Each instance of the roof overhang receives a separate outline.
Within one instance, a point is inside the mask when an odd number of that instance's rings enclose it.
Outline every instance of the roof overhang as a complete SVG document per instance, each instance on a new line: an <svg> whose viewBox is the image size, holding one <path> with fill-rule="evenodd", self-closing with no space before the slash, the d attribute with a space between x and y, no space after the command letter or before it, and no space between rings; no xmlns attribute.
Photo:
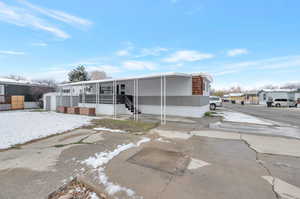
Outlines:
<svg viewBox="0 0 300 199"><path fill-rule="evenodd" d="M79 85L99 83L103 83L116 81L120 81L137 80L146 79L159 78L164 76L167 77L183 77L190 78L197 75L193 74L182 73L174 72L170 72L168 73L164 73L148 75L131 77L120 78L108 79L99 80L85 81L70 83L63 84L59 85L60 87L65 86L74 86ZM206 78L206 77L208 74L197 73L197 74L202 76Z"/></svg>

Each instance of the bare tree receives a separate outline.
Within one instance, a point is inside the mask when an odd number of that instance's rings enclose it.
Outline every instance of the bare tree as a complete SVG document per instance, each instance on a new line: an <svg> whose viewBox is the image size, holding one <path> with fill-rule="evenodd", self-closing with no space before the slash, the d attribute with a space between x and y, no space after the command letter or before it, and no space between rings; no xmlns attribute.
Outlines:
<svg viewBox="0 0 300 199"><path fill-rule="evenodd" d="M15 75L11 74L12 75L6 76L6 78L15 80L20 81L20 80L24 80L24 81L28 79L24 77L19 75Z"/></svg>
<svg viewBox="0 0 300 199"><path fill-rule="evenodd" d="M40 84L51 87L56 88L57 86L57 82L55 80L51 79L36 79L38 80L34 80L34 82Z"/></svg>
<svg viewBox="0 0 300 199"><path fill-rule="evenodd" d="M281 88L286 89L300 89L300 82L296 83L288 83L282 86Z"/></svg>
<svg viewBox="0 0 300 199"><path fill-rule="evenodd" d="M236 86L235 88L234 86L230 88L229 91L229 92L234 93L238 93L242 92L242 90L240 86Z"/></svg>
<svg viewBox="0 0 300 199"><path fill-rule="evenodd" d="M91 80L95 80L108 79L108 78L107 74L103 71L92 71L91 73L90 71L90 76Z"/></svg>
<svg viewBox="0 0 300 199"><path fill-rule="evenodd" d="M265 89L277 89L280 87L270 84L268 85L266 85L261 88Z"/></svg>
<svg viewBox="0 0 300 199"><path fill-rule="evenodd" d="M35 102L41 107L43 106L42 103L41 99L45 93L52 92L54 91L54 88L53 87L45 86L34 86L30 87L29 93L32 97L33 101Z"/></svg>

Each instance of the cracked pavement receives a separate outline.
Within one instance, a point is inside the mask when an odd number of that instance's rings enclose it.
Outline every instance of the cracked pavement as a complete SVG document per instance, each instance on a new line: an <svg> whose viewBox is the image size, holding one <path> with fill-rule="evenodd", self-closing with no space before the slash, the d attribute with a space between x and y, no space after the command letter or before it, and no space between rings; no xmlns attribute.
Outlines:
<svg viewBox="0 0 300 199"><path fill-rule="evenodd" d="M166 126L161 126L143 135L149 137L151 141L138 147L128 149L112 159L105 167L105 173L113 183L132 189L136 194L135 198L141 197L145 199L162 198L183 198L188 199L201 198L206 199L215 198L219 199L282 198L294 199L299 198L300 176L300 140L281 137L275 137L268 135L258 135L211 129L201 120L186 119L181 121L173 118ZM114 150L119 144L136 143L142 137L135 134L125 134L97 131L90 129L79 129L67 133L24 145L19 149L8 150L0 153L0 199L20 199L29 198L34 199L47 198L47 195L56 190L62 185L78 175L84 175L92 182L99 185L105 191L104 186L100 184L97 174L97 170L85 166L80 162L97 153ZM128 160L144 148L153 148L170 151L186 155L190 158L198 160L199 165L187 167L182 175L176 175L159 169L160 163L171 168L178 164L170 158L158 159L163 162L156 162L158 169L134 164ZM108 198L132 198L122 193L118 193ZM147 161L157 158L149 155ZM212 118L212 122L216 122L216 118Z"/></svg>

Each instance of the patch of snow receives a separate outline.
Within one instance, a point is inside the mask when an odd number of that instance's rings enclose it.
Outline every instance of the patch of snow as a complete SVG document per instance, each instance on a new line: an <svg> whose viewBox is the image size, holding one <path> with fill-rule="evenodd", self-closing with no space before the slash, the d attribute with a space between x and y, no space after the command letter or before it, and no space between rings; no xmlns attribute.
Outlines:
<svg viewBox="0 0 300 199"><path fill-rule="evenodd" d="M96 193L93 192L89 194L90 199L99 199L99 198Z"/></svg>
<svg viewBox="0 0 300 199"><path fill-rule="evenodd" d="M90 157L80 163L85 164L92 167L92 168L97 169L100 183L104 185L107 193L112 196L113 195L119 192L124 192L126 193L128 197L133 197L135 194L135 192L129 188L123 187L121 185L110 182L104 171L105 169L105 165L109 163L110 159L111 160L122 152L127 150L131 148L139 147L142 144L150 141L152 139L148 138L143 138L135 144L133 143L118 145L116 149L112 151L96 153L95 156Z"/></svg>
<svg viewBox="0 0 300 199"><path fill-rule="evenodd" d="M104 185L105 185L105 190L108 194L112 196L118 192L124 192L128 195L127 196L131 197L135 195L135 192L132 190L128 188L120 186L119 184L114 184L116 183L109 182L109 180L104 171L104 167L103 169L102 167L98 169L98 173L100 182Z"/></svg>
<svg viewBox="0 0 300 199"><path fill-rule="evenodd" d="M262 125L273 125L273 123L265 121L255 117L246 114L235 112L231 112L223 111L218 114L219 116L224 116L224 121L234 122L243 123L259 124Z"/></svg>
<svg viewBox="0 0 300 199"><path fill-rule="evenodd" d="M81 126L90 124L90 121L95 117L82 116L78 115L64 114L52 112L39 112L19 111L14 112L0 112L0 137L1 135L0 144L0 149L8 148L16 144L24 143L35 139L42 138L47 136L64 132Z"/></svg>
<svg viewBox="0 0 300 199"><path fill-rule="evenodd" d="M170 143L170 141L168 140L164 140L163 138L159 138L157 139L156 140L156 141L166 143Z"/></svg>
<svg viewBox="0 0 300 199"><path fill-rule="evenodd" d="M106 131L114 133L127 133L127 132L123 130L115 129L106 128L102 127L104 128L94 128L94 130L101 131Z"/></svg>
<svg viewBox="0 0 300 199"><path fill-rule="evenodd" d="M300 198L300 188L290 184L278 178L275 178L271 176L262 176L262 178L266 180L268 182L273 186L274 186L274 190L281 198L290 199L295 199Z"/></svg>
<svg viewBox="0 0 300 199"><path fill-rule="evenodd" d="M191 170L197 169L202 167L210 165L211 164L202 160L192 158L190 164L188 165L188 169Z"/></svg>

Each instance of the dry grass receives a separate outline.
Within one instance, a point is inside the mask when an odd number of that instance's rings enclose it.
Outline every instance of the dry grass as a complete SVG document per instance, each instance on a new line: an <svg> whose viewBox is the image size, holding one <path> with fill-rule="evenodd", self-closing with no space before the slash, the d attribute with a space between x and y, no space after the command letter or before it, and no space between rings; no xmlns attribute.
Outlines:
<svg viewBox="0 0 300 199"><path fill-rule="evenodd" d="M130 120L120 120L106 119L102 119L100 120L93 120L92 122L95 126L99 126L112 129L118 129L123 130L129 132L146 132L158 126L158 123L154 122L146 122Z"/></svg>

